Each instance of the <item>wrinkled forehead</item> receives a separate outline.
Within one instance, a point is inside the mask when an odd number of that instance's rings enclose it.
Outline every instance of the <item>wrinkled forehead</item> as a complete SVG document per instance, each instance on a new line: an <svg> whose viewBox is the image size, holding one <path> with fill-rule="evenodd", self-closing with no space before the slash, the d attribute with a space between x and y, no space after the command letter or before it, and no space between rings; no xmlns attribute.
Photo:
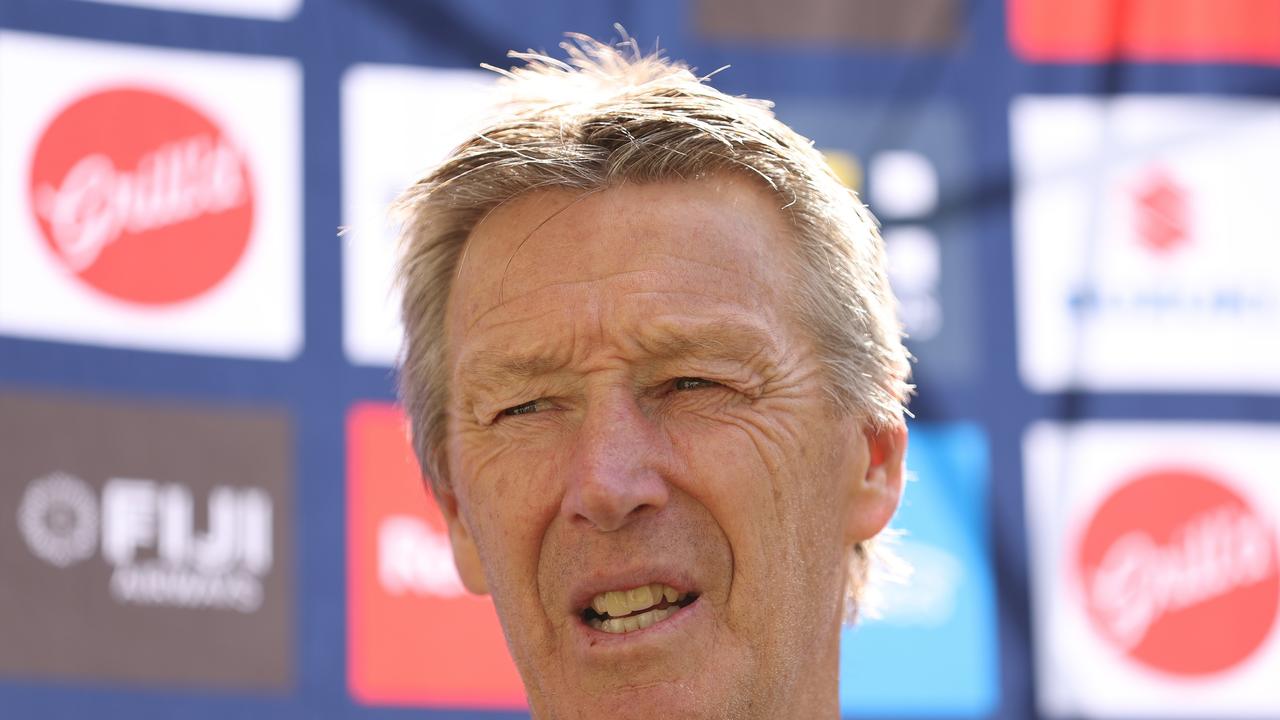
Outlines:
<svg viewBox="0 0 1280 720"><path fill-rule="evenodd" d="M774 195L754 182L731 174L697 180L624 185L593 191L555 189L528 193L491 212L471 234L450 294L447 332L454 340L467 335L490 316L553 297L576 298L589 289L630 296L641 302L645 293L706 293L709 301L740 303L744 309L768 310L780 305L790 285L792 234Z"/></svg>

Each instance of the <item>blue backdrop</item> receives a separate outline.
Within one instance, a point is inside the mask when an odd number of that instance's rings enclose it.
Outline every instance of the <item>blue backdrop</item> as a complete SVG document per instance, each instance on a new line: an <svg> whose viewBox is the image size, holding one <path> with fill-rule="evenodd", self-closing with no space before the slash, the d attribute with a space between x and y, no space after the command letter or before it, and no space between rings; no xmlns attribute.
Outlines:
<svg viewBox="0 0 1280 720"><path fill-rule="evenodd" d="M939 583L891 607L882 621L847 631L842 708L861 717L1037 718L1031 583L1023 484L1023 435L1036 420L1278 420L1280 399L1271 393L1132 389L1027 389L1018 368L1010 106L1021 95L1116 97L1125 94L1270 98L1280 95L1280 71L1262 65L1126 61L1028 63L1011 50L1004 1L955 2L942 32L877 40L855 37L755 36L705 19L728 5L690 0L562 0L541 3L488 0L307 0L285 19L252 19L70 0L1 0L0 29L162 47L293 58L301 68L303 185L301 190L303 344L291 360L269 361L138 350L0 335L0 384L9 388L217 406L280 408L291 420L293 449L293 678L289 692L243 692L25 677L19 672L0 679L0 716L53 718L400 717L474 718L502 716L479 710L365 706L348 689L344 417L358 401L394 399L391 371L352 363L344 350L342 311L342 129L341 78L357 62L453 68L508 64L508 48L555 48L566 29L609 38L619 22L646 47L654 42L704 72L730 64L713 82L726 92L776 100L778 114L834 156L849 155L875 208L876 153L901 150L928 159L938 193L883 216L884 230L944 239L923 245L927 258L900 281L899 294L920 302L911 468L915 473L899 523L908 530L903 554ZM39 78L41 66L20 69ZM24 620L5 616L0 627Z"/></svg>

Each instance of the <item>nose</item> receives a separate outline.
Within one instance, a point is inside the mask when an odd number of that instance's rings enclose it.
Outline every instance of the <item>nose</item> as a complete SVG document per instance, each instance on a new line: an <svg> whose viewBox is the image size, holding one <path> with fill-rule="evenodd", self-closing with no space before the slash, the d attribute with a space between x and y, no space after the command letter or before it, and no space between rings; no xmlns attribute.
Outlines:
<svg viewBox="0 0 1280 720"><path fill-rule="evenodd" d="M669 487L663 472L669 452L657 426L643 411L636 399L628 390L620 388L609 392L607 397L589 407L576 437L571 460L567 468L567 486L561 508L562 514L575 524L584 524L602 532L612 532L622 529L642 515L662 509L669 499Z"/></svg>

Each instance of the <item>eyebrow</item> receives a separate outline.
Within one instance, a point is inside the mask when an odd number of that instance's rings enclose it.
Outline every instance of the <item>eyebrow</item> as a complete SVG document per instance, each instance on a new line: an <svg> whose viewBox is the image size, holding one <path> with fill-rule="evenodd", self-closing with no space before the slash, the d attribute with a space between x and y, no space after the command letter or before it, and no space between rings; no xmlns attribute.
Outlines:
<svg viewBox="0 0 1280 720"><path fill-rule="evenodd" d="M715 361L748 362L757 357L776 357L776 345L772 336L762 328L750 322L728 319L701 324L691 330L659 325L649 328L647 334L633 338L645 357L660 361L687 358ZM567 365L564 359L548 354L514 352L509 350L477 349L463 356L461 375L469 386L498 387L509 383L524 381L551 374Z"/></svg>
<svg viewBox="0 0 1280 720"><path fill-rule="evenodd" d="M662 360L689 357L711 360L726 360L745 361L763 352L767 354L775 347L771 335L755 324L737 320L721 320L700 325L692 332L659 326L655 328L651 336L634 338L648 356Z"/></svg>
<svg viewBox="0 0 1280 720"><path fill-rule="evenodd" d="M496 387L510 382L524 380L547 375L562 367L565 363L546 355L530 355L498 350L477 350L467 355L463 362L461 375L469 385L484 387Z"/></svg>

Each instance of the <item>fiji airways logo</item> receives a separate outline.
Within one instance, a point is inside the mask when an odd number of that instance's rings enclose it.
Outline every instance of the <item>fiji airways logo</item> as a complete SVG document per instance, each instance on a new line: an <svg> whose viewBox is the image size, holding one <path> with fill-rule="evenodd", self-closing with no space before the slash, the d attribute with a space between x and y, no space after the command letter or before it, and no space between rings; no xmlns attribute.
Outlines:
<svg viewBox="0 0 1280 720"><path fill-rule="evenodd" d="M190 488L180 483L160 483L145 479L113 478L104 483L100 494L88 483L67 473L52 473L28 484L18 508L18 525L31 553L58 568L70 568L99 554L112 569L109 590L118 603L255 611L263 604L263 580L273 566L272 526L273 508L270 496L261 488L215 485L204 499L203 527L197 529L197 500Z"/></svg>
<svg viewBox="0 0 1280 720"><path fill-rule="evenodd" d="M1097 628L1117 649L1147 667L1177 675L1196 676L1221 672L1241 664L1261 646L1272 631L1280 605L1280 565L1274 528L1243 498L1216 479L1193 470L1174 468L1147 472L1122 486L1103 502L1088 524L1077 550L1075 567L1081 579L1086 611Z"/></svg>
<svg viewBox="0 0 1280 720"><path fill-rule="evenodd" d="M49 123L38 142L30 171L31 207L48 246L66 269L94 288L120 300L147 305L165 305L195 298L222 282L241 261L249 242L254 219L253 182L244 158L219 127L202 112L173 96L126 86L97 92L76 100Z"/></svg>

